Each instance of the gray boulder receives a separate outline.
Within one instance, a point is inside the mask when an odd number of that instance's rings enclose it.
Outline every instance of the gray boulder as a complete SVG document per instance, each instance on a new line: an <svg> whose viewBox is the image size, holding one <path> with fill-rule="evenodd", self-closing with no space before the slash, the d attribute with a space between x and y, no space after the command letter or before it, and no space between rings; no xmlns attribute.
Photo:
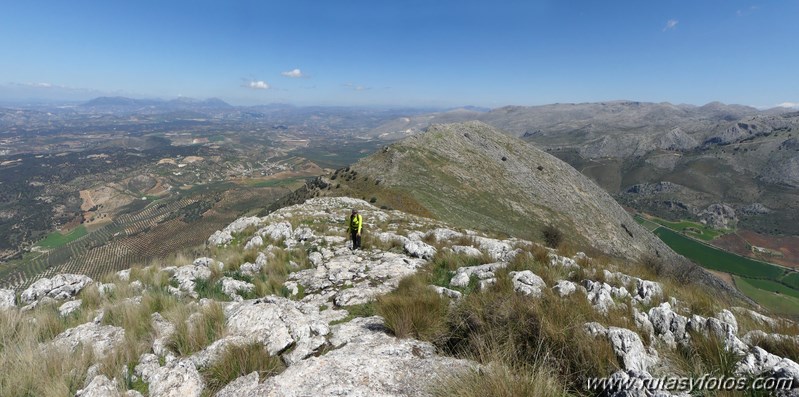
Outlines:
<svg viewBox="0 0 799 397"><path fill-rule="evenodd" d="M230 336L240 336L251 342L257 342L263 344L271 355L276 355L283 352L290 346L297 344L296 350L310 347L313 343L300 346L303 340L327 335L329 331L328 324L319 317L318 308L286 299L272 296L261 299L245 301L228 305L225 309L226 321ZM313 351L297 353L309 354Z"/></svg>
<svg viewBox="0 0 799 397"><path fill-rule="evenodd" d="M649 310L648 315L656 335L662 339L667 345L672 348L676 347L677 343L683 344L688 343L689 339L686 329L689 319L674 312L668 302L665 302L660 305Z"/></svg>
<svg viewBox="0 0 799 397"><path fill-rule="evenodd" d="M223 277L220 281L222 288L222 292L231 298L235 300L241 300L240 292L251 292L256 288L253 284L243 281L227 277Z"/></svg>
<svg viewBox="0 0 799 397"><path fill-rule="evenodd" d="M382 330L365 328L362 322L353 328L358 330L360 336L354 336L340 348L318 357L312 357L295 364L279 375L269 378L248 396L407 396L429 396L429 385L441 376L475 369L476 365L469 361L437 356L434 348L431 344L410 339L396 339L385 334ZM252 386L252 380L247 385Z"/></svg>
<svg viewBox="0 0 799 397"><path fill-rule="evenodd" d="M651 365L657 363L657 358L650 356L647 352L639 336L634 332L625 328L609 327L607 333L607 337L610 342L617 357L625 370L633 370L642 372L646 372Z"/></svg>
<svg viewBox="0 0 799 397"><path fill-rule="evenodd" d="M123 328L107 325L101 325L93 322L89 322L67 330L59 334L50 342L50 346L56 349L68 351L74 351L80 346L91 347L96 358L103 358L124 343L125 331Z"/></svg>
<svg viewBox="0 0 799 397"><path fill-rule="evenodd" d="M254 236L245 244L244 249L247 250L256 248L260 247L264 244L263 239L261 236L257 235L255 236Z"/></svg>
<svg viewBox="0 0 799 397"><path fill-rule="evenodd" d="M543 289L547 287L543 279L529 270L526 270L517 272L515 271L508 273L512 280L514 286L514 290L525 295L531 295L534 297L539 297Z"/></svg>
<svg viewBox="0 0 799 397"><path fill-rule="evenodd" d="M88 386L83 389L77 391L76 397L108 397L121 396L121 394L118 390L118 385L116 380L110 380L104 375L96 375L91 381Z"/></svg>
<svg viewBox="0 0 799 397"><path fill-rule="evenodd" d="M61 305L58 309L60 315L64 317L69 315L78 310L81 306L83 300L77 299L79 300L68 301Z"/></svg>
<svg viewBox="0 0 799 397"><path fill-rule="evenodd" d="M274 241L282 240L287 240L291 239L292 235L292 227L289 222L283 221L285 222L273 223L259 230L258 234L264 237L267 237Z"/></svg>
<svg viewBox="0 0 799 397"><path fill-rule="evenodd" d="M578 286L576 283L566 280L559 280L556 284L552 289L556 293L561 297L564 297L570 295L576 291Z"/></svg>
<svg viewBox="0 0 799 397"><path fill-rule="evenodd" d="M205 387L203 379L193 364L189 359L166 364L166 366L159 368L150 376L149 391L150 397L200 397Z"/></svg>
<svg viewBox="0 0 799 397"><path fill-rule="evenodd" d="M70 274L59 274L50 279L46 278L39 279L23 292L20 296L21 303L30 304L44 297L48 297L57 300L64 300L69 299L75 296L85 287L92 282L92 279L84 275Z"/></svg>
<svg viewBox="0 0 799 397"><path fill-rule="evenodd" d="M424 259L431 259L436 253L436 249L433 247L421 241L408 240L404 245L405 252L412 257Z"/></svg>

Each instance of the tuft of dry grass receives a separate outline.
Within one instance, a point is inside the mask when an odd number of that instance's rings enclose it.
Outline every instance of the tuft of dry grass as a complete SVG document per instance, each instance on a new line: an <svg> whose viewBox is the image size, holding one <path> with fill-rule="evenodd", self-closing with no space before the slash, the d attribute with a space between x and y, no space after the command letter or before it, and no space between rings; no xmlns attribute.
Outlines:
<svg viewBox="0 0 799 397"><path fill-rule="evenodd" d="M254 372L258 372L260 380L278 374L284 370L285 366L279 357L270 356L263 345L256 343L240 346L232 345L225 348L220 357L201 371L207 386L207 392L214 394L220 390L226 385L237 378Z"/></svg>
<svg viewBox="0 0 799 397"><path fill-rule="evenodd" d="M93 363L92 349L88 346L80 347L73 352L42 348L40 344L41 336L55 334L57 323L66 324L69 320L61 318L57 311L36 309L34 317L37 321L31 321L30 315L16 311L0 311L0 396L9 397L44 396L42 397L73 395L78 389L82 388L86 371Z"/></svg>
<svg viewBox="0 0 799 397"><path fill-rule="evenodd" d="M520 368L545 362L569 390L579 390L588 376L605 376L619 368L618 363L609 343L597 343L584 333L583 326L586 322L597 321L607 324L621 323L630 328L629 319L615 319L619 317L628 317L627 313L612 312L605 316L596 312L583 296L558 297L546 290L540 298L527 297L516 293L510 280L504 272L498 272L496 284L480 292L467 294L450 313L447 320L449 330L439 346L442 350L459 357L470 358L485 363L501 358L506 365L512 368Z"/></svg>
<svg viewBox="0 0 799 397"><path fill-rule="evenodd" d="M429 341L439 339L446 329L445 319L448 308L447 300L428 287L420 277L411 276L401 280L397 289L391 293L378 298L375 311L384 318L386 327L396 336L400 338L406 338L410 337Z"/></svg>
<svg viewBox="0 0 799 397"><path fill-rule="evenodd" d="M505 397L545 397L568 396L565 386L554 373L541 363L511 367L500 362L493 362L482 369L448 374L431 388L431 394L436 397L482 397L486 396Z"/></svg>
<svg viewBox="0 0 799 397"><path fill-rule="evenodd" d="M678 375L696 377L708 374L721 377L733 376L736 364L743 357L726 348L724 342L713 334L706 336L699 333L691 333L691 343L687 346L681 346L673 350L665 350L665 359L672 364L672 368Z"/></svg>
<svg viewBox="0 0 799 397"><path fill-rule="evenodd" d="M221 306L214 302L198 310L196 314L192 315L191 311L185 306L179 306L167 314L167 318L175 325L175 331L171 336L167 345L172 351L181 356L186 356L196 352L200 351L225 335L226 330L224 313Z"/></svg>

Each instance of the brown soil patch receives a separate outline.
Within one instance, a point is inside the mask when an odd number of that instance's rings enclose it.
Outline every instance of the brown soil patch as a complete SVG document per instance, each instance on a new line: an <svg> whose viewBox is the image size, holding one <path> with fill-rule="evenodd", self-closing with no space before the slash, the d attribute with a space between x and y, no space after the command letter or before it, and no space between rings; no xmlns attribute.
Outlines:
<svg viewBox="0 0 799 397"><path fill-rule="evenodd" d="M81 190L79 193L81 200L82 198L81 210L84 211L90 211L88 210L95 206L91 193L89 190Z"/></svg>
<svg viewBox="0 0 799 397"><path fill-rule="evenodd" d="M734 288L736 287L734 283L734 281L731 275L727 273L712 270L706 269L707 271Z"/></svg>
<svg viewBox="0 0 799 397"><path fill-rule="evenodd" d="M773 236L760 234L747 230L740 230L735 233L722 236L712 241L711 244L728 251L744 256L789 267L799 268L799 236ZM752 245L765 248L782 253L782 257L766 254L759 254L752 252L751 247Z"/></svg>

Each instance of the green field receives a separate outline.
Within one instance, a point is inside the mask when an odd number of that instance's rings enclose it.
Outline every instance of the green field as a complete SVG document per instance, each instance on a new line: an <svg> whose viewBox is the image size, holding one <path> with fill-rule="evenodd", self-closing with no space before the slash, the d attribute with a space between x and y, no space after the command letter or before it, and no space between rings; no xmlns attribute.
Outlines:
<svg viewBox="0 0 799 397"><path fill-rule="evenodd" d="M634 218L636 221L649 231L652 232L660 226L659 224L648 220L638 215L635 215Z"/></svg>
<svg viewBox="0 0 799 397"><path fill-rule="evenodd" d="M295 184L299 182L303 182L308 177L295 177L293 178L282 179L276 180L254 181L247 183L247 186L254 187L284 187L289 186Z"/></svg>
<svg viewBox="0 0 799 397"><path fill-rule="evenodd" d="M782 277L784 270L776 266L740 256L706 245L682 235L662 226L654 231L657 236L678 253L692 260L706 268L745 277L772 280L778 280Z"/></svg>
<svg viewBox="0 0 799 397"><path fill-rule="evenodd" d="M773 312L786 315L799 316L799 298L782 294L779 294L762 289L752 284L752 280L734 276L733 277L737 288L747 296Z"/></svg>
<svg viewBox="0 0 799 397"><path fill-rule="evenodd" d="M789 286L798 290L799 290L799 273L795 272L792 272L783 277L780 281L785 284Z"/></svg>
<svg viewBox="0 0 799 397"><path fill-rule="evenodd" d="M755 287L769 292L775 292L783 295L795 297L795 298L799 299L799 290L794 289L775 281L759 279L748 279L748 277L745 281Z"/></svg>
<svg viewBox="0 0 799 397"><path fill-rule="evenodd" d="M693 237L706 241L712 240L719 236L729 233L729 230L716 230L700 223L684 220L677 222L672 222L656 217L652 217L651 221L676 231L682 232Z"/></svg>
<svg viewBox="0 0 799 397"><path fill-rule="evenodd" d="M87 234L86 226L80 225L67 234L63 234L57 231L51 233L41 240L36 245L42 248L49 249L57 248L77 239Z"/></svg>

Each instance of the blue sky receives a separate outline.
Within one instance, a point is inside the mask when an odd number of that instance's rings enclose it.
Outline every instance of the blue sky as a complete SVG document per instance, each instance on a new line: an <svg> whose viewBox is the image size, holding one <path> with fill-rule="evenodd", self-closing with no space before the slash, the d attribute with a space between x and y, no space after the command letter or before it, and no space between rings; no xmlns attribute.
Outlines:
<svg viewBox="0 0 799 397"><path fill-rule="evenodd" d="M183 96L199 98L218 97L235 104L286 103L301 105L479 106L534 105L558 102L586 102L618 99L697 104L717 101L767 107L799 101L799 1L743 1L721 0L659 1L346 1L105 1L8 1L0 7L0 100L53 99L84 99L101 95L168 98Z"/></svg>

